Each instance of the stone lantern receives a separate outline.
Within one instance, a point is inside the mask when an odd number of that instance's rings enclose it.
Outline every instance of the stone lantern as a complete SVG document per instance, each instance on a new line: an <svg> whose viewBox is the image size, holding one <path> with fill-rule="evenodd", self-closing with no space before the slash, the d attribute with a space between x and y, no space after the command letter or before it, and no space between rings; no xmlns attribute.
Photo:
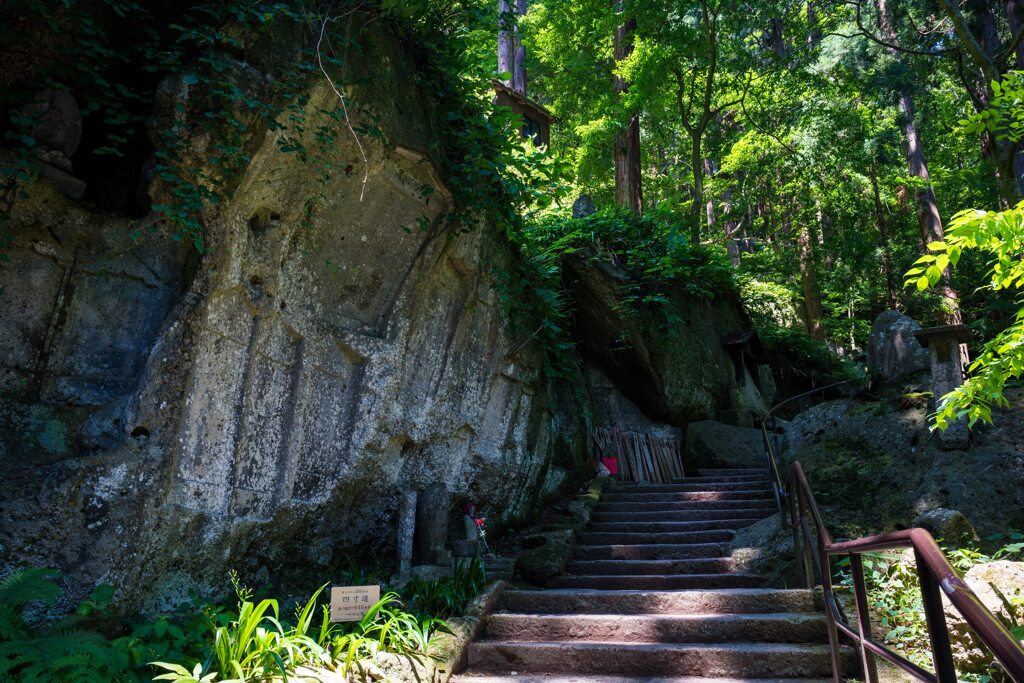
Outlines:
<svg viewBox="0 0 1024 683"><path fill-rule="evenodd" d="M926 328L913 333L918 341L930 351L932 387L936 400L961 386L964 382L969 359L967 344L971 339L971 332L965 325L957 324ZM951 423L947 429L940 434L940 446L945 449L966 449L969 444L969 432L964 418Z"/></svg>

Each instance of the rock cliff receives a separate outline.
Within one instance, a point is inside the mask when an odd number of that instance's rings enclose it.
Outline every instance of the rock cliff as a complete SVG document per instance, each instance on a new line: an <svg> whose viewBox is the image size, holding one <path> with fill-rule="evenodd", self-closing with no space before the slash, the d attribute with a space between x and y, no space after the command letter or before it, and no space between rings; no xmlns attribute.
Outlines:
<svg viewBox="0 0 1024 683"><path fill-rule="evenodd" d="M445 105L413 76L422 69L380 21L367 30L362 53L351 62L367 76L353 90L361 120L380 128L382 135L353 136L341 117L334 118L334 171L326 180L279 141L287 134L313 145L323 129L262 131L243 141L248 162L235 180L230 199L202 213L206 251L201 254L160 226L156 213L134 219L66 198L46 179L30 184L12 211L10 261L0 272L0 446L5 484L0 492L0 572L23 564L63 568L74 599L101 582L115 584L122 605L156 609L217 585L232 567L254 581L321 580L353 553L388 555L395 542L397 508L402 491L444 482L455 501L473 499L492 521L523 518L545 497L587 474L587 398L582 380L551 381L542 373L542 352L509 324L492 283L492 270L516 256L503 236L483 221L471 232L452 232L444 219L451 206L437 124ZM686 383L659 384L657 414L682 419L712 416L733 373L714 338L706 340L713 362L698 361L701 380L689 396ZM183 163L202 170L216 145L197 125L189 81L178 76L161 85L151 127L180 131ZM327 82L314 82L304 101L307 112L338 108L337 94ZM244 87L270 79L254 65L240 62L231 72ZM652 378L665 366L683 377L683 359L658 350ZM147 190L156 203L169 200L172 189L158 179Z"/></svg>

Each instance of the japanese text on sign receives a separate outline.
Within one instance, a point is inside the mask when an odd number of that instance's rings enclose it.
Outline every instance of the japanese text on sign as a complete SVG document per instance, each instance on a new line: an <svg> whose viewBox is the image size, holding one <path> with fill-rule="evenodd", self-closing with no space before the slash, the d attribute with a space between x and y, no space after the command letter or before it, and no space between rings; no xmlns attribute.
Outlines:
<svg viewBox="0 0 1024 683"><path fill-rule="evenodd" d="M332 587L331 592L331 598L330 617L332 622L342 622L359 621L380 598L380 585L375 585L366 586Z"/></svg>

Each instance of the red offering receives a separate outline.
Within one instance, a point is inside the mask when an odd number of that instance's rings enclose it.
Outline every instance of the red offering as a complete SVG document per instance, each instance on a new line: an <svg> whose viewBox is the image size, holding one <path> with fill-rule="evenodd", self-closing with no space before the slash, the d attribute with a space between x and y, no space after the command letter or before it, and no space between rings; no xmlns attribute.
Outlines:
<svg viewBox="0 0 1024 683"><path fill-rule="evenodd" d="M606 457L601 460L603 465L607 468L609 472L612 476L616 476L618 472L618 462L617 458Z"/></svg>

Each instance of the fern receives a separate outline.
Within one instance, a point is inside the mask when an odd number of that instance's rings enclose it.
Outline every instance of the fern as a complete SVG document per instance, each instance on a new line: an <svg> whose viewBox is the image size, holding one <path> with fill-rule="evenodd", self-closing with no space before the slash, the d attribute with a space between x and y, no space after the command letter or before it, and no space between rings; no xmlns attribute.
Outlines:
<svg viewBox="0 0 1024 683"><path fill-rule="evenodd" d="M60 575L56 570L31 568L13 573L0 582L0 679L4 680L46 683L71 683L120 680L124 677L125 669L114 662L126 659L118 656L113 644L98 633L80 628L83 617L109 600L110 590L106 587L99 587L88 600L82 603L76 613L62 619L37 625L29 623L25 616L26 607L35 603L53 605L62 593L56 582Z"/></svg>

